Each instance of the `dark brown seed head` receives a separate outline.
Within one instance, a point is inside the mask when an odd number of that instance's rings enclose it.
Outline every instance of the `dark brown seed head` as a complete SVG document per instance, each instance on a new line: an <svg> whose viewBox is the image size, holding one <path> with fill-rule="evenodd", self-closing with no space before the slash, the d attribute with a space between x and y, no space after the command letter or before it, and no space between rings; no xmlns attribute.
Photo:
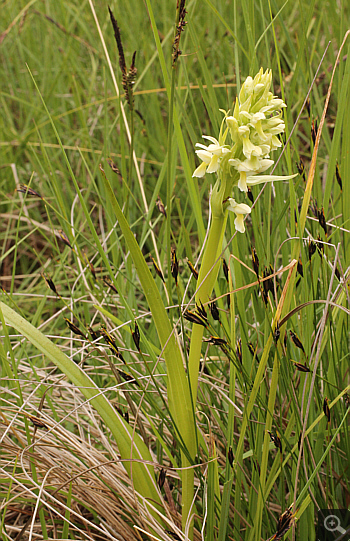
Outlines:
<svg viewBox="0 0 350 541"><path fill-rule="evenodd" d="M90 327L89 325L88 330L91 336L93 341L97 340L101 335L99 331L97 331L93 330L91 326Z"/></svg>
<svg viewBox="0 0 350 541"><path fill-rule="evenodd" d="M306 107L307 112L308 114L309 119L311 114L310 107L310 99L308 98L305 105Z"/></svg>
<svg viewBox="0 0 350 541"><path fill-rule="evenodd" d="M158 197L156 201L156 205L158 208L159 212L165 216L166 219L167 215L164 205L161 200L159 194Z"/></svg>
<svg viewBox="0 0 350 541"><path fill-rule="evenodd" d="M164 485L166 477L166 473L164 469L162 468L159 473L158 480L158 485L160 489L162 489Z"/></svg>
<svg viewBox="0 0 350 541"><path fill-rule="evenodd" d="M227 283L229 282L229 271L228 266L225 259L223 258L222 260L223 270Z"/></svg>
<svg viewBox="0 0 350 541"><path fill-rule="evenodd" d="M259 260L255 247L252 246L251 249L252 259L252 263L254 271L258 279L259 279Z"/></svg>
<svg viewBox="0 0 350 541"><path fill-rule="evenodd" d="M109 157L107 159L108 166L109 165L113 172L119 176L121 179L122 177L122 175L119 169L114 161Z"/></svg>
<svg viewBox="0 0 350 541"><path fill-rule="evenodd" d="M48 430L48 426L39 418L35 416L27 414L26 415L27 417L32 423L35 427L40 428L47 430Z"/></svg>
<svg viewBox="0 0 350 541"><path fill-rule="evenodd" d="M72 332L84 338L85 340L85 334L75 325L68 319L66 318L64 318L68 327L69 327Z"/></svg>
<svg viewBox="0 0 350 541"><path fill-rule="evenodd" d="M304 181L306 180L305 172L305 168L303 163L301 159L296 164L298 171L299 175L302 176Z"/></svg>
<svg viewBox="0 0 350 541"><path fill-rule="evenodd" d="M301 443L302 433L300 433L298 441L298 449L300 452ZM303 449L301 452L301 456L303 456Z"/></svg>
<svg viewBox="0 0 350 541"><path fill-rule="evenodd" d="M300 340L295 333L291 330L289 330L292 341L296 347L302 350L305 355L305 353L304 348Z"/></svg>
<svg viewBox="0 0 350 541"><path fill-rule="evenodd" d="M139 387L139 385L135 378L131 376L125 372L119 369L118 368L118 372L120 375L124 380L129 382Z"/></svg>
<svg viewBox="0 0 350 541"><path fill-rule="evenodd" d="M270 440L274 443L275 447L279 449L280 451L281 454L282 452L282 443L279 435L277 431L275 432L277 433L273 433L269 431L267 431L270 437Z"/></svg>
<svg viewBox="0 0 350 541"><path fill-rule="evenodd" d="M181 538L175 533L170 530L165 530L165 534L166 532L169 536L178 541L181 541Z"/></svg>
<svg viewBox="0 0 350 541"><path fill-rule="evenodd" d="M214 320L219 321L220 321L220 316L219 311L215 302L216 301L211 301L209 305L209 309L212 316Z"/></svg>
<svg viewBox="0 0 350 541"><path fill-rule="evenodd" d="M119 350L115 341L111 334L103 327L101 329L101 334L104 338L109 347L111 352L118 357L120 356Z"/></svg>
<svg viewBox="0 0 350 541"><path fill-rule="evenodd" d="M327 422L330 423L331 414L330 411L329 404L329 400L326 396L324 399L323 406L323 411L327 419Z"/></svg>
<svg viewBox="0 0 350 541"><path fill-rule="evenodd" d="M135 329L132 333L133 340L138 351L140 352L140 334L138 326L136 320L135 323Z"/></svg>
<svg viewBox="0 0 350 541"><path fill-rule="evenodd" d="M257 354L258 343L255 348L254 345L250 342L248 342L247 345L250 352L253 357L255 356L255 360L257 361L258 364L260 362Z"/></svg>
<svg viewBox="0 0 350 541"><path fill-rule="evenodd" d="M284 536L290 528L292 525L295 514L292 514L292 506L291 506L281 515L280 515L277 526L277 530L275 534L272 539L274 540L272 541L281 541Z"/></svg>
<svg viewBox="0 0 350 541"><path fill-rule="evenodd" d="M278 322L277 320L275 329L274 334L274 340L277 345L277 343L280 337L280 333L279 320Z"/></svg>
<svg viewBox="0 0 350 541"><path fill-rule="evenodd" d="M343 188L342 181L340 171L340 169L337 161L336 166L336 179L341 190L341 192Z"/></svg>
<svg viewBox="0 0 350 541"><path fill-rule="evenodd" d="M26 193L24 194L30 195L43 199L43 197L37 192L35 190L24 184L20 184L17 188L17 192Z"/></svg>
<svg viewBox="0 0 350 541"><path fill-rule="evenodd" d="M297 370L302 372L307 373L311 372L309 368L307 367L306 363L302 364L303 363L299 363L293 360L290 361L292 361L294 365Z"/></svg>
<svg viewBox="0 0 350 541"><path fill-rule="evenodd" d="M180 41L181 35L185 28L186 24L185 17L187 13L185 7L186 0L178 0L177 5L178 15L177 19L177 23L175 35L173 43L172 62L173 67L175 67L178 58L182 52L179 48Z"/></svg>
<svg viewBox="0 0 350 541"><path fill-rule="evenodd" d="M179 267L177 258L176 253L176 251L174 247L172 247L171 250L171 273L175 281L175 284L178 285L178 277Z"/></svg>
<svg viewBox="0 0 350 541"><path fill-rule="evenodd" d="M311 261L312 256L315 252L316 250L316 246L315 242L313 242L310 238L308 244L309 261Z"/></svg>
<svg viewBox="0 0 350 541"><path fill-rule="evenodd" d="M43 273L41 273L42 278L44 279L48 287L57 295L58 295L58 293L56 289L55 285L51 278L49 276L45 276L45 274Z"/></svg>
<svg viewBox="0 0 350 541"><path fill-rule="evenodd" d="M338 266L336 266L335 270L335 274L339 281L341 281L341 276Z"/></svg>
<svg viewBox="0 0 350 541"><path fill-rule="evenodd" d="M207 325L207 323L205 319L201 316L198 313L187 310L183 315L184 319L185 319L193 323L204 326L205 328Z"/></svg>
<svg viewBox="0 0 350 541"><path fill-rule="evenodd" d="M210 343L214 345L223 346L227 346L227 341L223 338L216 336L211 336L207 339L203 339L204 342L206 342Z"/></svg>
<svg viewBox="0 0 350 541"><path fill-rule="evenodd" d="M300 275L302 277L304 276L303 271L303 267L301 258L300 257L297 263L297 271Z"/></svg>
<svg viewBox="0 0 350 541"><path fill-rule="evenodd" d="M327 236L327 226L324 212L324 208L323 207L319 210L318 211L318 217L319 223L324 231L326 236Z"/></svg>
<svg viewBox="0 0 350 541"><path fill-rule="evenodd" d="M201 317L207 322L207 314L206 310L201 301L199 301L199 304L196 304L196 310L197 314Z"/></svg>
<svg viewBox="0 0 350 541"><path fill-rule="evenodd" d="M163 282L164 284L165 282L165 280L162 271L161 271L153 257L151 257L152 262L157 275L160 277Z"/></svg>
<svg viewBox="0 0 350 541"><path fill-rule="evenodd" d="M119 64L123 75L126 74L127 70L124 53L121 37L120 30L116 20L109 6L108 7L110 17L114 31L114 33L118 49L119 57Z"/></svg>
<svg viewBox="0 0 350 541"><path fill-rule="evenodd" d="M316 245L318 250L318 252L321 258L324 254L324 244L321 239L321 238L319 233L316 241Z"/></svg>
<svg viewBox="0 0 350 541"><path fill-rule="evenodd" d="M63 230L59 230L57 231L57 235L62 241L62 242L72 249L72 245L71 245L67 235L65 234Z"/></svg>
<svg viewBox="0 0 350 541"><path fill-rule="evenodd" d="M91 263L88 259L88 263L89 265L90 271L96 281L96 272L94 267L92 263L92 261Z"/></svg>
<svg viewBox="0 0 350 541"><path fill-rule="evenodd" d="M234 458L233 453L231 445L228 450L227 456L230 466L233 467L234 462Z"/></svg>
<svg viewBox="0 0 350 541"><path fill-rule="evenodd" d="M117 294L118 294L118 291L116 287L111 281L109 278L103 278L103 281L105 285L111 289Z"/></svg>
<svg viewBox="0 0 350 541"><path fill-rule="evenodd" d="M312 120L311 131L312 140L314 145L315 145L318 129L318 125L317 120Z"/></svg>
<svg viewBox="0 0 350 541"><path fill-rule="evenodd" d="M195 279L196 280L198 280L198 272L195 268L190 260L187 260L187 264L191 272Z"/></svg>
<svg viewBox="0 0 350 541"><path fill-rule="evenodd" d="M239 361L242 365L242 343L241 339L238 339L236 346L236 354Z"/></svg>
<svg viewBox="0 0 350 541"><path fill-rule="evenodd" d="M247 195L249 200L250 200L253 205L254 203L254 197L251 189L248 186Z"/></svg>

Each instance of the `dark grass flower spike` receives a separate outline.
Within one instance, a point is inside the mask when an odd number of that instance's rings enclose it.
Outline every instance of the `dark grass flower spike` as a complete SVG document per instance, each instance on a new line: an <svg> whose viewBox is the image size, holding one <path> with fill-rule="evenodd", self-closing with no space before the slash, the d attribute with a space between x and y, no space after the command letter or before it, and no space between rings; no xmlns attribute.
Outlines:
<svg viewBox="0 0 350 541"><path fill-rule="evenodd" d="M319 210L318 211L318 217L319 223L322 228L324 230L326 237L327 235L327 226L324 212L324 208L323 207Z"/></svg>
<svg viewBox="0 0 350 541"><path fill-rule="evenodd" d="M238 359L241 365L242 363L242 343L241 339L238 339L236 346L236 354Z"/></svg>
<svg viewBox="0 0 350 541"><path fill-rule="evenodd" d="M119 169L113 160L109 157L108 156L107 161L108 165L110 166L111 170L121 178L122 178L122 175Z"/></svg>
<svg viewBox="0 0 350 541"><path fill-rule="evenodd" d="M199 314L188 310L184 312L183 317L188 321L202 326L206 328L207 327L207 323L205 319Z"/></svg>
<svg viewBox="0 0 350 541"><path fill-rule="evenodd" d="M163 487L166 479L166 471L162 468L159 473L158 480L158 484L160 491Z"/></svg>
<svg viewBox="0 0 350 541"><path fill-rule="evenodd" d="M304 354L305 354L305 351L302 343L295 333L291 330L289 331L290 333L291 339L294 344L297 348L301 349Z"/></svg>
<svg viewBox="0 0 350 541"><path fill-rule="evenodd" d="M198 280L198 272L195 268L190 260L187 260L187 264L191 272L195 279L196 280Z"/></svg>
<svg viewBox="0 0 350 541"><path fill-rule="evenodd" d="M340 169L337 161L336 163L336 179L341 190L341 191L343 190L342 177L341 179Z"/></svg>
<svg viewBox="0 0 350 541"><path fill-rule="evenodd" d="M302 277L304 276L303 269L302 261L300 257L297 263L297 270L298 274Z"/></svg>
<svg viewBox="0 0 350 541"><path fill-rule="evenodd" d="M48 426L39 418L35 416L28 414L25 413L25 415L32 423L36 428L41 428L45 430L48 430Z"/></svg>
<svg viewBox="0 0 350 541"><path fill-rule="evenodd" d="M58 293L56 287L52 279L48 276L47 276L43 273L41 273L42 278L44 279L48 287L58 296L60 295Z"/></svg>
<svg viewBox="0 0 350 541"><path fill-rule="evenodd" d="M259 359L257 353L258 343L255 348L254 345L250 342L248 342L247 345L250 352L253 356L254 358L254 355L257 362L258 363L259 363Z"/></svg>
<svg viewBox="0 0 350 541"><path fill-rule="evenodd" d="M156 201L156 205L160 213L163 214L167 219L167 215L163 202L161 200L159 194Z"/></svg>
<svg viewBox="0 0 350 541"><path fill-rule="evenodd" d="M133 376L131 376L125 372L119 369L118 368L118 372L123 379L128 382L130 382L135 385L139 387L139 384Z"/></svg>
<svg viewBox="0 0 350 541"><path fill-rule="evenodd" d="M57 230L56 234L62 241L62 242L70 248L73 249L71 244L69 240L67 235L66 234L63 230Z"/></svg>
<svg viewBox="0 0 350 541"><path fill-rule="evenodd" d="M307 367L306 363L302 364L303 363L299 363L291 359L291 361L294 365L297 370L302 372L307 373L311 372L311 370Z"/></svg>
<svg viewBox="0 0 350 541"><path fill-rule="evenodd" d="M140 352L140 334L138 326L136 320L135 323L135 329L136 330L132 331L132 337L136 347L139 352Z"/></svg>
<svg viewBox="0 0 350 541"><path fill-rule="evenodd" d="M326 396L324 399L323 406L323 411L327 419L327 423L329 424L331 419L331 414L329 406L329 400Z"/></svg>
<svg viewBox="0 0 350 541"><path fill-rule="evenodd" d="M34 196L39 198L43 200L43 197L37 192L35 190L24 184L20 184L16 189L17 191L25 194Z"/></svg>
<svg viewBox="0 0 350 541"><path fill-rule="evenodd" d="M172 64L174 68L175 67L178 57L183 53L179 48L180 41L181 35L185 28L186 24L185 17L187 13L185 6L186 0L177 0L177 6L178 16L177 23L173 45L173 51L172 56L173 60Z"/></svg>
<svg viewBox="0 0 350 541"><path fill-rule="evenodd" d="M177 258L176 253L176 251L174 247L172 247L171 250L171 273L173 278L174 278L176 286L178 285L178 275L179 267Z"/></svg>
<svg viewBox="0 0 350 541"><path fill-rule="evenodd" d="M75 334L80 336L84 338L85 339L86 337L84 333L71 321L67 318L64 318L65 321L70 330Z"/></svg>
<svg viewBox="0 0 350 541"><path fill-rule="evenodd" d="M215 302L216 301L211 301L208 306L209 306L209 308L211 315L215 321L219 321L220 323L220 316L219 311Z"/></svg>
<svg viewBox="0 0 350 541"><path fill-rule="evenodd" d="M313 255L316 251L317 248L315 242L313 240L309 239L308 245L308 249L309 261L311 261Z"/></svg>
<svg viewBox="0 0 350 541"><path fill-rule="evenodd" d="M111 289L117 294L118 294L118 291L114 284L112 283L110 279L107 278L103 278L103 281L105 285Z"/></svg>
<svg viewBox="0 0 350 541"><path fill-rule="evenodd" d="M300 159L299 162L296 162L297 169L299 174L303 179L305 183L306 181L305 167L302 160L302 159Z"/></svg>
<svg viewBox="0 0 350 541"><path fill-rule="evenodd" d="M165 280L162 272L158 266L154 258L152 256L151 258L152 262L157 275L160 277L163 282L164 284L165 282Z"/></svg>
<svg viewBox="0 0 350 541"><path fill-rule="evenodd" d="M200 302L199 304L196 304L196 311L207 323L207 313L204 306L203 305L201 301Z"/></svg>
<svg viewBox="0 0 350 541"><path fill-rule="evenodd" d="M318 125L317 120L312 120L311 131L311 135L314 146L315 145L318 129Z"/></svg>
<svg viewBox="0 0 350 541"><path fill-rule="evenodd" d="M280 515L277 526L277 530L276 533L267 541L280 541L291 527L296 513L292 514L292 504L285 512Z"/></svg>
<svg viewBox="0 0 350 541"><path fill-rule="evenodd" d="M227 341L223 338L216 336L211 336L207 339L204 339L203 341L211 344L216 345L220 347L224 347L226 351L226 349L228 346L228 345Z"/></svg>
<svg viewBox="0 0 350 541"><path fill-rule="evenodd" d="M99 331L97 330L96 332L90 325L88 328L88 332L89 332L91 336L93 341L97 340L101 335Z"/></svg>
<svg viewBox="0 0 350 541"><path fill-rule="evenodd" d="M225 259L223 258L222 260L223 270L227 283L229 282L229 271L227 263Z"/></svg>
<svg viewBox="0 0 350 541"><path fill-rule="evenodd" d="M280 453L282 453L282 444L281 439L277 431L275 432L277 433L273 433L268 430L267 431L270 437L270 439L274 444L277 449L279 449Z"/></svg>
<svg viewBox="0 0 350 541"><path fill-rule="evenodd" d="M233 467L234 461L233 451L231 445L228 450L227 456L230 466Z"/></svg>
<svg viewBox="0 0 350 541"><path fill-rule="evenodd" d="M260 282L259 271L259 260L255 247L252 246L251 249L252 258L252 262L253 268L259 282Z"/></svg>
<svg viewBox="0 0 350 541"><path fill-rule="evenodd" d="M136 50L134 53L132 58L132 62L129 71L126 65L124 52L122 43L121 38L120 30L116 20L109 6L108 7L110 17L113 27L119 55L119 63L122 74L122 84L125 94L126 100L128 104L130 109L133 110L134 106L134 102L133 87L136 79L137 71L135 64Z"/></svg>

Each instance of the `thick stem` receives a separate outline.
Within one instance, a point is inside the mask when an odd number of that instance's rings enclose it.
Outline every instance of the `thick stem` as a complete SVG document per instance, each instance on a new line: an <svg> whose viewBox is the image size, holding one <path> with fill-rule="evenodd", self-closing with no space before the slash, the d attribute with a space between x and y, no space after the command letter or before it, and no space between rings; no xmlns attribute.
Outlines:
<svg viewBox="0 0 350 541"><path fill-rule="evenodd" d="M214 216L210 229L207 244L205 249L197 283L198 289L196 296L196 303L202 302L203 304L209 301L210 296L214 287L220 266L220 261L216 262L222 250L222 245L227 219L227 212L218 216ZM197 394L198 375L201 351L202 340L204 328L200 325L194 324L192 330L188 367L193 403L196 404Z"/></svg>

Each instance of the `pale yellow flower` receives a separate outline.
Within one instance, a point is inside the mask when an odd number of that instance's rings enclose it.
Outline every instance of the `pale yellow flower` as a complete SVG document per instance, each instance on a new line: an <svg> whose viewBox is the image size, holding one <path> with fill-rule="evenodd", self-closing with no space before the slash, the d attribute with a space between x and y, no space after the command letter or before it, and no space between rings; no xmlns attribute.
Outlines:
<svg viewBox="0 0 350 541"><path fill-rule="evenodd" d="M238 232L244 233L245 231L244 220L244 216L247 214L251 213L251 208L247 205L243 203L237 203L234 198L229 198L228 200L229 206L228 204L227 210L234 212L236 214L236 218L234 222L235 227Z"/></svg>
<svg viewBox="0 0 350 541"><path fill-rule="evenodd" d="M220 144L218 140L210 136L203 135L203 138L207 139L212 142L212 143L207 146L197 143L195 145L201 149L195 151L198 157L202 160L202 164L198 167L196 169L192 175L192 177L203 177L207 171L207 173L212 173L217 172L218 168L219 168L220 160L224 154L229 152L228 148Z"/></svg>

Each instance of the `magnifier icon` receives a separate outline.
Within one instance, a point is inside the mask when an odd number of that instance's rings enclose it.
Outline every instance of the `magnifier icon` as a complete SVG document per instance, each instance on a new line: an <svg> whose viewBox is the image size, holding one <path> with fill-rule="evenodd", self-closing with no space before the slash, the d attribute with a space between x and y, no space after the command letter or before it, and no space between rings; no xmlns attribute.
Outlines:
<svg viewBox="0 0 350 541"><path fill-rule="evenodd" d="M346 531L345 529L341 527L340 523L340 519L335 515L328 515L324 520L324 526L328 531L333 532L338 532L343 535L347 532Z"/></svg>

